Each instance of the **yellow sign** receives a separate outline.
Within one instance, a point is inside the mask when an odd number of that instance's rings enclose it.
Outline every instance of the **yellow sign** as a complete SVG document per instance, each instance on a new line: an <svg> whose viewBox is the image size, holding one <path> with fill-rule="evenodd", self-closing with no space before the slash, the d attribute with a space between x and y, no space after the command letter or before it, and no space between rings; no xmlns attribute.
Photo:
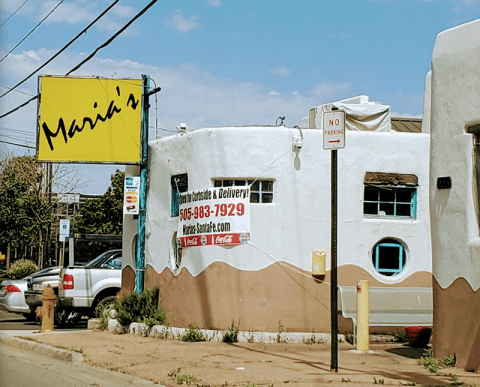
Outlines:
<svg viewBox="0 0 480 387"><path fill-rule="evenodd" d="M54 76L39 76L39 89L37 151L38 161L57 162L136 164L140 162L141 144L142 94L143 88L141 79L125 79L89 78Z"/></svg>

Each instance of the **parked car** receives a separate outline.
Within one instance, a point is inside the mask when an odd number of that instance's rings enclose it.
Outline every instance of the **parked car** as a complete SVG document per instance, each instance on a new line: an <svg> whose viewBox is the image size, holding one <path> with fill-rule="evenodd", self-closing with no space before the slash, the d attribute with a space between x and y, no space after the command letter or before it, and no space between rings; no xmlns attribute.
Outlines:
<svg viewBox="0 0 480 387"><path fill-rule="evenodd" d="M8 312L16 313L20 313L28 320L35 320L36 316L27 303L26 303L24 294L28 287L28 281L34 276L39 275L43 275L55 269L56 268L47 268L27 276L22 279L14 280L2 280L0 287L0 310L4 310ZM59 273L60 268L58 268Z"/></svg>
<svg viewBox="0 0 480 387"><path fill-rule="evenodd" d="M51 286L57 298L55 302L54 321L56 326L63 326L75 324L82 316L81 314L68 311L61 307L58 302L58 291L61 280L60 274L61 266L51 268L50 272L36 273L27 280L27 290L25 290L24 295L25 301L29 308L32 315L36 317L39 323L41 318L35 313L38 307L42 306L42 302L43 290L47 285Z"/></svg>
<svg viewBox="0 0 480 387"><path fill-rule="evenodd" d="M121 287L122 250L108 250L83 267L68 267L61 270L62 283L59 289L59 303L60 307L68 311L94 316L97 310L104 305L115 301L116 295Z"/></svg>

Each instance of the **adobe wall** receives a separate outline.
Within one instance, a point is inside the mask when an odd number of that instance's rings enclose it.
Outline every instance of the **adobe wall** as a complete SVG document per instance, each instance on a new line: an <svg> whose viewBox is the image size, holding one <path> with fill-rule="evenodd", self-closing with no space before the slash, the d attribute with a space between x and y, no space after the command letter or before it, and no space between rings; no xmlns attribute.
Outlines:
<svg viewBox="0 0 480 387"><path fill-rule="evenodd" d="M431 194L430 198L434 286L434 356L441 357L456 353L457 364L468 369L478 369L480 362L480 250L477 184L474 177L475 165L474 134L470 133L472 127L480 124L480 39L480 19L440 33L437 37L432 58L431 142L430 177ZM437 189L438 177L451 177L451 188Z"/></svg>
<svg viewBox="0 0 480 387"><path fill-rule="evenodd" d="M293 136L299 136L299 129L280 127L232 127L226 128L206 128L163 138L150 144L150 172L147 205L146 250L146 287L160 286L161 303L169 312L173 325L187 325L193 322L205 328L228 328L233 320L241 320L241 330L257 329L277 331L280 323L284 330L330 332L330 258L327 254L327 274L324 281L315 281L311 275L311 251L317 249L330 251L330 151L323 150L323 136L320 130L303 129L303 148L299 151L292 147ZM429 135L391 132L347 132L346 149L339 150L338 245L339 285L355 285L358 279L369 279L371 286L408 286L431 287L431 255L428 200L428 175ZM250 204L251 239L248 245L187 247L183 249L180 267L175 270L174 243L179 217L170 217L171 197L171 176L187 172L189 190L213 187L213 178L261 178L274 180L274 199L272 204ZM364 176L366 172L414 174L418 177L416 219L366 218L363 213ZM372 260L372 248L379 240L386 237L396 238L407 247L407 262L404 272L390 278L375 271ZM124 234L124 247L128 252L133 235ZM132 283L131 272L125 269L125 279ZM125 263L134 269L134 263L125 257ZM126 218L127 231L134 221Z"/></svg>

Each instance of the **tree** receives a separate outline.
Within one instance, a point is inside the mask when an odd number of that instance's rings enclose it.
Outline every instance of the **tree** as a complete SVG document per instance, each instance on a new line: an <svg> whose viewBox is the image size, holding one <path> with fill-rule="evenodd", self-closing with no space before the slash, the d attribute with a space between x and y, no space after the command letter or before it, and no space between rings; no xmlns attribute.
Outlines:
<svg viewBox="0 0 480 387"><path fill-rule="evenodd" d="M59 164L43 164L38 162L35 156L2 156L0 160L0 251L4 252L10 247L20 251L20 257L32 259L38 258L38 266L43 268L44 260L53 254L51 240L52 225L55 219L53 210L58 196L52 195L52 189L58 193L73 192L82 187L83 182L78 171L71 167Z"/></svg>
<svg viewBox="0 0 480 387"><path fill-rule="evenodd" d="M45 170L36 160L35 156L18 156L0 160L0 246L10 245L15 248L22 247L22 251L27 250L27 254L22 254L28 259L28 248L39 250L39 262L43 255L43 244L52 224L54 218L51 209L51 205L46 194L46 187Z"/></svg>
<svg viewBox="0 0 480 387"><path fill-rule="evenodd" d="M102 196L86 200L84 205L80 209L79 214L72 223L72 229L74 233L87 234L110 234L121 235L123 231L123 210L124 172L117 170L111 177L111 184L107 190ZM84 242L75 244L75 255L77 258L90 259L107 250L114 248L121 248L121 244L113 242Z"/></svg>
<svg viewBox="0 0 480 387"><path fill-rule="evenodd" d="M87 199L84 205L81 207L79 216L73 221L72 226L73 231L77 233L90 234L114 234L118 235L122 234L123 228L123 199L124 181L125 173L118 170L111 177L111 184L107 190L102 196L95 198Z"/></svg>

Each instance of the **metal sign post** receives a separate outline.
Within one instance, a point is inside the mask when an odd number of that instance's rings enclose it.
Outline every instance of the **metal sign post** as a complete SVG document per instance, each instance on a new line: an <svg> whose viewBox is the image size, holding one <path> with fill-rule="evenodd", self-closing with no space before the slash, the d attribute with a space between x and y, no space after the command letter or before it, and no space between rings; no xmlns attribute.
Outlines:
<svg viewBox="0 0 480 387"><path fill-rule="evenodd" d="M337 195L337 149L342 149L345 145L345 111L335 111L324 113L323 122L323 129L324 149L331 150L331 370L338 373L338 318L337 267Z"/></svg>

